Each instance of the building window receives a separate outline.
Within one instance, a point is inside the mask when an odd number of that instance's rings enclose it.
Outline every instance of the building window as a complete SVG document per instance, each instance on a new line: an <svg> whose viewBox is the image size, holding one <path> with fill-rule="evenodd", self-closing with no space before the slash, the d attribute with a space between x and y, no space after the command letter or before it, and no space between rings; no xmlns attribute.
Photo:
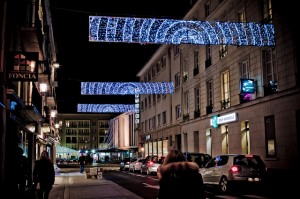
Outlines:
<svg viewBox="0 0 300 199"><path fill-rule="evenodd" d="M198 87L194 89L194 98L195 96L194 103L195 108L194 113L194 118L200 117L200 88Z"/></svg>
<svg viewBox="0 0 300 199"><path fill-rule="evenodd" d="M275 49L273 48L269 48L271 49L265 50L262 52L263 59L262 57L263 62L263 66L264 82L264 92L265 96L272 94L278 91L277 86L278 75L277 72L277 66L276 62Z"/></svg>
<svg viewBox="0 0 300 199"><path fill-rule="evenodd" d="M272 9L272 5L271 0L263 0L263 14L262 12L263 18L263 23L272 23L273 21Z"/></svg>
<svg viewBox="0 0 300 199"><path fill-rule="evenodd" d="M162 113L162 124L166 124L167 120L166 119L166 111L165 111L163 112Z"/></svg>
<svg viewBox="0 0 300 199"><path fill-rule="evenodd" d="M193 134L194 148L194 152L199 153L200 149L199 144L199 131L195 131L193 132L194 136Z"/></svg>
<svg viewBox="0 0 300 199"><path fill-rule="evenodd" d="M249 125L249 121L246 121L241 123L241 140L242 138L241 142L242 152L244 154L249 154L250 152L250 136Z"/></svg>
<svg viewBox="0 0 300 199"><path fill-rule="evenodd" d="M144 101L145 107L146 110L148 105L147 101L147 97L146 96Z"/></svg>
<svg viewBox="0 0 300 199"><path fill-rule="evenodd" d="M211 130L210 128L206 130L206 153L210 155L212 155L212 135Z"/></svg>
<svg viewBox="0 0 300 199"><path fill-rule="evenodd" d="M186 82L189 78L189 72L188 74L189 68L188 61L186 60L184 60L183 67L183 82Z"/></svg>
<svg viewBox="0 0 300 199"><path fill-rule="evenodd" d="M157 101L159 101L161 97L161 94L157 94Z"/></svg>
<svg viewBox="0 0 300 199"><path fill-rule="evenodd" d="M275 128L275 122L274 115L270 115L272 116L266 116L265 119L265 129L266 147L267 157L276 157L276 145Z"/></svg>
<svg viewBox="0 0 300 199"><path fill-rule="evenodd" d="M148 121L146 119L145 124L145 132L147 132L148 128Z"/></svg>
<svg viewBox="0 0 300 199"><path fill-rule="evenodd" d="M222 154L229 154L229 147L228 132L228 126L226 125L224 125L222 126L221 127L222 143Z"/></svg>
<svg viewBox="0 0 300 199"><path fill-rule="evenodd" d="M160 62L157 62L156 65L156 69L157 73L159 73L161 68Z"/></svg>
<svg viewBox="0 0 300 199"><path fill-rule="evenodd" d="M181 117L181 107L182 106L178 105L175 107L176 119L180 119Z"/></svg>
<svg viewBox="0 0 300 199"><path fill-rule="evenodd" d="M144 103L145 102L141 101L141 111L145 110L144 109Z"/></svg>
<svg viewBox="0 0 300 199"><path fill-rule="evenodd" d="M208 17L210 14L210 5L208 0L204 5L205 15L205 17Z"/></svg>
<svg viewBox="0 0 300 199"><path fill-rule="evenodd" d="M188 92L184 94L184 109L183 114L184 112L183 116L183 120L185 121L188 121L189 119L189 94Z"/></svg>
<svg viewBox="0 0 300 199"><path fill-rule="evenodd" d="M166 56L163 56L162 59L162 68L165 68L166 66L166 59L167 61Z"/></svg>
<svg viewBox="0 0 300 199"><path fill-rule="evenodd" d="M224 72L221 76L221 83L222 81L221 90L221 100L222 98L221 103L221 109L225 109L230 107L230 94L229 77L229 71Z"/></svg>
<svg viewBox="0 0 300 199"><path fill-rule="evenodd" d="M156 126L156 119L155 115L152 119L152 128L154 129Z"/></svg>
<svg viewBox="0 0 300 199"><path fill-rule="evenodd" d="M161 114L158 114L157 117L157 126L159 127L161 124Z"/></svg>
<svg viewBox="0 0 300 199"><path fill-rule="evenodd" d="M213 85L212 80L211 80L207 82L207 114L208 114L212 113L213 107Z"/></svg>
<svg viewBox="0 0 300 199"><path fill-rule="evenodd" d="M211 50L211 46L210 45L206 45L205 49L206 47L206 57L205 64L205 68L209 68L207 67L211 66L212 62L211 57L211 52L212 54Z"/></svg>
<svg viewBox="0 0 300 199"><path fill-rule="evenodd" d="M148 99L149 107L151 106L151 95L148 95Z"/></svg>
<svg viewBox="0 0 300 199"><path fill-rule="evenodd" d="M228 52L228 46L224 44L222 45L220 45L219 50L219 58L222 59L227 56Z"/></svg>
<svg viewBox="0 0 300 199"><path fill-rule="evenodd" d="M194 76L198 74L199 72L199 56L198 49L194 51L194 65L193 74Z"/></svg>
<svg viewBox="0 0 300 199"><path fill-rule="evenodd" d="M156 74L156 70L155 72L156 67L154 65L152 68L152 78L154 78Z"/></svg>
<svg viewBox="0 0 300 199"><path fill-rule="evenodd" d="M246 22L246 15L245 8L241 9L238 13L238 18L239 22Z"/></svg>
<svg viewBox="0 0 300 199"><path fill-rule="evenodd" d="M177 73L175 76L175 88L179 86L180 86L180 73Z"/></svg>
<svg viewBox="0 0 300 199"><path fill-rule="evenodd" d="M240 74L242 79L246 79L250 78L250 69L249 62L248 60L244 60L242 61L241 61L239 65L240 65Z"/></svg>
<svg viewBox="0 0 300 199"><path fill-rule="evenodd" d="M189 94L187 91L184 95L184 114L189 113Z"/></svg>
<svg viewBox="0 0 300 199"><path fill-rule="evenodd" d="M173 47L174 53L174 57L178 56L180 54L180 50L179 45L174 45L174 49Z"/></svg>
<svg viewBox="0 0 300 199"><path fill-rule="evenodd" d="M152 80L151 79L151 71L149 71L148 74L148 81Z"/></svg>

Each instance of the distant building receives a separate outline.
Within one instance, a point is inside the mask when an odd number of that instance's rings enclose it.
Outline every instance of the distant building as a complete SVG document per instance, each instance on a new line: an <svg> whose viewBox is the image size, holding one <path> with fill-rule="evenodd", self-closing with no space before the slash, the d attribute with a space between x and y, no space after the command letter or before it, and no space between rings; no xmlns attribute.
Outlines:
<svg viewBox="0 0 300 199"><path fill-rule="evenodd" d="M71 149L78 150L89 150L89 151L93 150L108 149L108 144L104 142L108 134L109 125L109 121L118 114L95 114L69 113L63 114L65 113L58 113L58 118L60 125L59 131L60 139L60 145Z"/></svg>
<svg viewBox="0 0 300 199"><path fill-rule="evenodd" d="M129 151L128 157L137 156L139 156L138 152L139 140L138 133L138 129L135 128L135 113L133 112L125 112L114 118L110 121L110 125L109 134L108 138L106 142L109 143L111 149L112 148L127 150Z"/></svg>

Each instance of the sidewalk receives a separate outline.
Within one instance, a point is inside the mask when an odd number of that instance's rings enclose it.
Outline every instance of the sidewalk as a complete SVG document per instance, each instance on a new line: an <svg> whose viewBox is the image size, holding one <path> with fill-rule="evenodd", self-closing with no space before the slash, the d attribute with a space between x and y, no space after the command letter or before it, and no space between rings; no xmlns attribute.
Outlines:
<svg viewBox="0 0 300 199"><path fill-rule="evenodd" d="M49 195L49 199L143 199L126 189L110 181L104 179L86 179L84 174L79 173L79 168L62 168L55 178L55 183Z"/></svg>

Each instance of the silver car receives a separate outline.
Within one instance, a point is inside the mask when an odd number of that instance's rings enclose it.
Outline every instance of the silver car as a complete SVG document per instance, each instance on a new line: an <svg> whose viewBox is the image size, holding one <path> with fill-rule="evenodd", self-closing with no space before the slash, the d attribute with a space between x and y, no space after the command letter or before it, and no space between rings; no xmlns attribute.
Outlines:
<svg viewBox="0 0 300 199"><path fill-rule="evenodd" d="M140 172L142 173L146 173L147 175L154 174L156 175L157 174L157 170L158 168L161 164L164 158L165 157L160 157L156 155L150 155L152 156L147 156L144 160L141 166L141 168Z"/></svg>
<svg viewBox="0 0 300 199"><path fill-rule="evenodd" d="M200 172L202 176L204 184L215 185L219 186L219 190L223 192L227 192L229 188L233 188L235 183L239 184L246 183L263 183L266 179L268 174L267 172L267 168L265 164L259 155L239 154L225 154L223 155L219 155L213 158L208 162L204 168L200 168Z"/></svg>
<svg viewBox="0 0 300 199"><path fill-rule="evenodd" d="M132 162L129 163L129 171L130 171L134 172L139 171L141 170L141 166L143 162L144 159L142 158L138 158L136 161Z"/></svg>

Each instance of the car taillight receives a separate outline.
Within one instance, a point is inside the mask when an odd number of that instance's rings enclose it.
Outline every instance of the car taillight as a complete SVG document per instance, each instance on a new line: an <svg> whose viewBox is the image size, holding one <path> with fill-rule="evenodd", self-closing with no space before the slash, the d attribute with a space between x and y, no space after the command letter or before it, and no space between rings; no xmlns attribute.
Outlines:
<svg viewBox="0 0 300 199"><path fill-rule="evenodd" d="M149 166L152 166L153 164L152 160L151 162L150 160L148 163Z"/></svg>
<svg viewBox="0 0 300 199"><path fill-rule="evenodd" d="M234 172L238 172L241 171L241 167L236 166L232 166L230 169L230 171L234 173Z"/></svg>

